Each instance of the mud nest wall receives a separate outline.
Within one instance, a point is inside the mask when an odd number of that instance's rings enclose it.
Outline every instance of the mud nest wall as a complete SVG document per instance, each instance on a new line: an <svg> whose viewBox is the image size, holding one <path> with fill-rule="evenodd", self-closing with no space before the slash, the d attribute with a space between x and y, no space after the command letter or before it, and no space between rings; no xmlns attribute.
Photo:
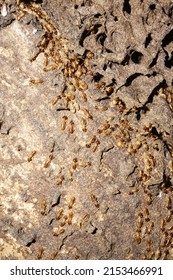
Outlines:
<svg viewBox="0 0 173 280"><path fill-rule="evenodd" d="M0 259L173 259L173 117L173 1L157 0L94 1L89 0L9 1L0 1L0 31L0 174Z"/></svg>

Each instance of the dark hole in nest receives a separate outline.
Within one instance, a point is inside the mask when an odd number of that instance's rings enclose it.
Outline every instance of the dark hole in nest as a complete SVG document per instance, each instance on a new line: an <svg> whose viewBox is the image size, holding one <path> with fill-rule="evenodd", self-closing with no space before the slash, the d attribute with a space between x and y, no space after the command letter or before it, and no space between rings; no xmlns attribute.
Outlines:
<svg viewBox="0 0 173 280"><path fill-rule="evenodd" d="M151 11L155 10L156 6L155 4L150 4L150 6L149 7Z"/></svg>
<svg viewBox="0 0 173 280"><path fill-rule="evenodd" d="M30 4L30 3L34 2L38 4L42 4L43 2L43 0L22 0L24 1L20 1L26 4Z"/></svg>
<svg viewBox="0 0 173 280"><path fill-rule="evenodd" d="M136 64L139 64L143 55L141 52L135 51L134 51L131 56L131 60Z"/></svg>
<svg viewBox="0 0 173 280"><path fill-rule="evenodd" d="M151 34L150 32L146 38L144 45L145 45L145 48L147 48L147 47L150 43L152 39Z"/></svg>
<svg viewBox="0 0 173 280"><path fill-rule="evenodd" d="M129 0L124 0L123 11L129 13L127 14L131 14L131 7L129 2L131 1Z"/></svg>
<svg viewBox="0 0 173 280"><path fill-rule="evenodd" d="M162 47L164 47L168 45L172 40L173 42L173 28L164 38L162 41Z"/></svg>
<svg viewBox="0 0 173 280"><path fill-rule="evenodd" d="M96 72L94 76L93 77L93 81L95 82L99 82L103 76L103 75L97 72L97 74Z"/></svg>

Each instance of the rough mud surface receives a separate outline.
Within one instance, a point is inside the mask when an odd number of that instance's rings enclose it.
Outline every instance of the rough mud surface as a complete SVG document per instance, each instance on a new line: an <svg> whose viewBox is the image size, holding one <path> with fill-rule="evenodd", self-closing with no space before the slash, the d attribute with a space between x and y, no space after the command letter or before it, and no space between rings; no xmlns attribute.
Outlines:
<svg viewBox="0 0 173 280"><path fill-rule="evenodd" d="M15 1L1 1L0 32L0 201L0 259L173 259L173 158L173 70L173 8L172 1L164 0L87 1L83 0Z"/></svg>

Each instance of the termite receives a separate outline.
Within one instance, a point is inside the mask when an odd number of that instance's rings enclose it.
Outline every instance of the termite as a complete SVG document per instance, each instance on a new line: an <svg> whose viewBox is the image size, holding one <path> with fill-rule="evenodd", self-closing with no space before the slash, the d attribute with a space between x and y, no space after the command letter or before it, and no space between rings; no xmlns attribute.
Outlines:
<svg viewBox="0 0 173 280"><path fill-rule="evenodd" d="M53 156L52 152L49 156L48 160L44 163L44 168L48 168L53 158Z"/></svg>
<svg viewBox="0 0 173 280"><path fill-rule="evenodd" d="M147 251L150 251L151 249L151 240L149 239L147 239L146 242Z"/></svg>
<svg viewBox="0 0 173 280"><path fill-rule="evenodd" d="M37 250L37 259L40 260L43 254L44 250L44 248L43 247L39 247Z"/></svg>
<svg viewBox="0 0 173 280"><path fill-rule="evenodd" d="M155 251L155 260L156 260L160 259L161 255L161 253L160 249L157 249L156 253Z"/></svg>
<svg viewBox="0 0 173 280"><path fill-rule="evenodd" d="M70 225L72 222L73 217L73 213L71 212L69 212L67 220L67 223Z"/></svg>
<svg viewBox="0 0 173 280"><path fill-rule="evenodd" d="M58 96L56 96L54 100L52 100L51 104L54 106L58 101L59 99L60 101L61 97L59 94Z"/></svg>
<svg viewBox="0 0 173 280"><path fill-rule="evenodd" d="M144 207L143 210L144 217L147 222L150 220L149 216L149 212L148 208Z"/></svg>
<svg viewBox="0 0 173 280"><path fill-rule="evenodd" d="M88 109L84 108L82 109L81 109L85 115L88 119L93 119L93 118Z"/></svg>
<svg viewBox="0 0 173 280"><path fill-rule="evenodd" d="M160 228L163 232L165 228L165 220L163 219L161 219L160 224Z"/></svg>
<svg viewBox="0 0 173 280"><path fill-rule="evenodd" d="M80 89L79 93L82 98L83 102L87 102L87 95L81 90Z"/></svg>
<svg viewBox="0 0 173 280"><path fill-rule="evenodd" d="M99 132L99 134L103 132L103 131L108 129L110 126L110 125L107 120L97 131L98 134Z"/></svg>
<svg viewBox="0 0 173 280"><path fill-rule="evenodd" d="M97 106L96 104L95 109L98 110L103 111L107 111L108 109L108 107L104 106Z"/></svg>
<svg viewBox="0 0 173 280"><path fill-rule="evenodd" d="M42 215L45 215L46 211L47 204L45 199L42 199L40 204L41 212Z"/></svg>
<svg viewBox="0 0 173 280"><path fill-rule="evenodd" d="M80 228L88 221L90 217L89 214L87 214L83 216L81 220L79 225L80 227Z"/></svg>
<svg viewBox="0 0 173 280"><path fill-rule="evenodd" d="M54 70L58 68L57 64L51 64L53 65L48 65L48 66L43 68L43 71L47 72L50 71Z"/></svg>
<svg viewBox="0 0 173 280"><path fill-rule="evenodd" d="M37 78L39 79L32 79L31 78L30 83L35 84L39 84L44 82L44 80Z"/></svg>
<svg viewBox="0 0 173 280"><path fill-rule="evenodd" d="M91 166L91 162L79 162L78 165L80 167L85 167L83 168L90 166Z"/></svg>
<svg viewBox="0 0 173 280"><path fill-rule="evenodd" d="M168 210L172 208L172 202L170 197L168 195L168 197L167 201L166 206Z"/></svg>
<svg viewBox="0 0 173 280"><path fill-rule="evenodd" d="M63 180L65 179L64 176L61 176L56 183L56 185L58 185L62 184Z"/></svg>
<svg viewBox="0 0 173 280"><path fill-rule="evenodd" d="M59 236L59 235L64 233L65 231L65 229L63 228L54 228L53 231L53 235L55 236Z"/></svg>
<svg viewBox="0 0 173 280"><path fill-rule="evenodd" d="M128 194L130 195L134 195L133 194L138 192L139 190L137 187L133 187L129 192Z"/></svg>
<svg viewBox="0 0 173 280"><path fill-rule="evenodd" d="M56 213L56 218L57 220L61 219L61 218L63 214L63 209L61 208L59 208Z"/></svg>
<svg viewBox="0 0 173 280"><path fill-rule="evenodd" d="M83 132L87 132L87 124L86 120L82 117L80 118L80 122L82 126L82 130Z"/></svg>
<svg viewBox="0 0 173 280"><path fill-rule="evenodd" d="M140 231L142 227L143 223L142 217L143 216L139 215L138 216L136 227L137 231Z"/></svg>
<svg viewBox="0 0 173 280"><path fill-rule="evenodd" d="M65 131L63 130L65 130L68 117L67 116L63 116L61 122L61 130Z"/></svg>
<svg viewBox="0 0 173 280"><path fill-rule="evenodd" d="M170 222L172 217L172 214L170 210L168 214L166 217L166 222Z"/></svg>
<svg viewBox="0 0 173 280"><path fill-rule="evenodd" d="M74 158L71 166L73 170L76 170L78 163L77 164L78 160L77 158Z"/></svg>
<svg viewBox="0 0 173 280"><path fill-rule="evenodd" d="M101 142L97 139L94 146L92 150L94 152L97 150L98 146L100 143Z"/></svg>
<svg viewBox="0 0 173 280"><path fill-rule="evenodd" d="M90 197L95 206L95 207L99 208L99 206L100 206L96 197L94 194L90 194Z"/></svg>
<svg viewBox="0 0 173 280"><path fill-rule="evenodd" d="M152 202L152 195L151 194L147 194L146 199L147 204L150 205Z"/></svg>
<svg viewBox="0 0 173 280"><path fill-rule="evenodd" d="M74 204L76 199L75 199L74 195L73 198L72 196L68 204L68 208L71 209L72 208Z"/></svg>
<svg viewBox="0 0 173 280"><path fill-rule="evenodd" d="M82 90L84 90L88 89L88 85L84 82L85 81L79 80L79 85Z"/></svg>
<svg viewBox="0 0 173 280"><path fill-rule="evenodd" d="M136 232L136 238L137 244L140 244L141 242L141 238L139 232Z"/></svg>
<svg viewBox="0 0 173 280"><path fill-rule="evenodd" d="M71 120L69 123L69 133L72 134L73 134L74 130L74 122Z"/></svg>
<svg viewBox="0 0 173 280"><path fill-rule="evenodd" d="M150 235L154 226L154 223L155 222L151 221L147 228L148 235L149 233Z"/></svg>
<svg viewBox="0 0 173 280"><path fill-rule="evenodd" d="M87 148L90 148L92 144L96 141L96 135L93 135L89 141L86 145Z"/></svg>
<svg viewBox="0 0 173 280"><path fill-rule="evenodd" d="M31 152L32 153L28 156L27 160L28 162L32 161L33 158L37 151L33 150L35 151Z"/></svg>

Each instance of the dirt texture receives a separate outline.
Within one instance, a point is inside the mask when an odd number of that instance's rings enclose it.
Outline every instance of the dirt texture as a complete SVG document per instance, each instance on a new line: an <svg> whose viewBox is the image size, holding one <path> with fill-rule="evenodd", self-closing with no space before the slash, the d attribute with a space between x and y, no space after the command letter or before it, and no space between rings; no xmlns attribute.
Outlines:
<svg viewBox="0 0 173 280"><path fill-rule="evenodd" d="M0 165L0 259L136 259L173 259L173 70L173 2L168 0L116 0L73 0L26 1L0 0L0 7Z"/></svg>

